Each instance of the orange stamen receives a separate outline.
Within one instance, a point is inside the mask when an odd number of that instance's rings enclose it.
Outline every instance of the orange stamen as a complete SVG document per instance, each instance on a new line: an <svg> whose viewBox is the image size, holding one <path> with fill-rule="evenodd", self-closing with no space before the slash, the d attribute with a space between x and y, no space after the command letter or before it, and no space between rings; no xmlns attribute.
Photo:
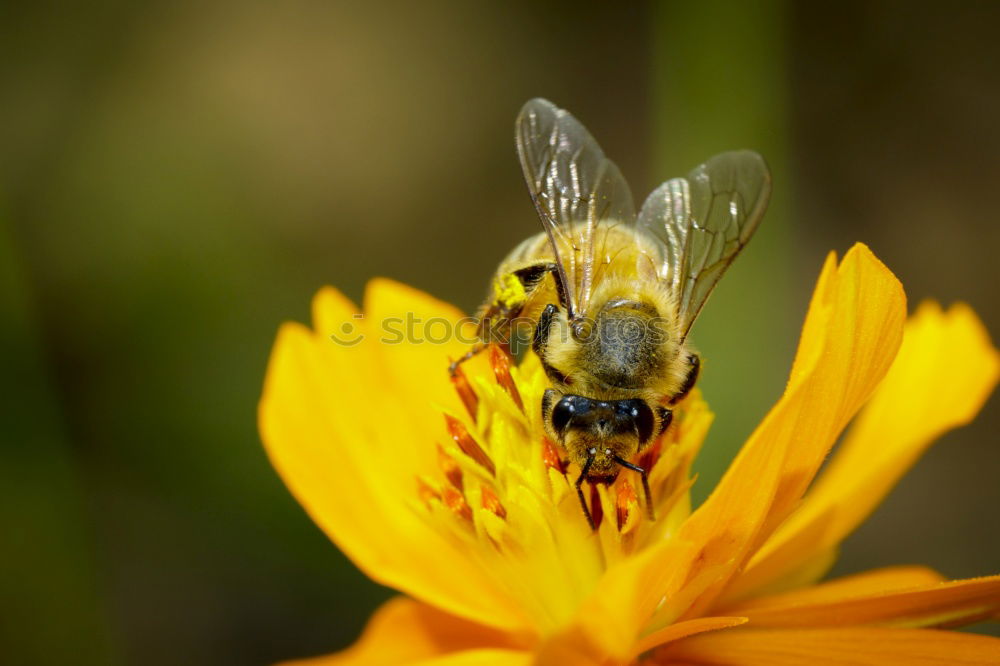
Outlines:
<svg viewBox="0 0 1000 666"><path fill-rule="evenodd" d="M456 490L463 491L463 481L462 472L460 466L446 453L439 443L437 446L438 454L438 463L447 479Z"/></svg>
<svg viewBox="0 0 1000 666"><path fill-rule="evenodd" d="M633 506L637 506L637 498L634 490L626 479L618 486L616 507L617 509L617 525L620 532L626 523L630 512Z"/></svg>
<svg viewBox="0 0 1000 666"><path fill-rule="evenodd" d="M507 512L493 489L487 486L481 486L481 497L482 507L503 519L507 518Z"/></svg>
<svg viewBox="0 0 1000 666"><path fill-rule="evenodd" d="M498 383L511 397L520 410L524 412L524 406L520 394L512 377L510 371L510 359L508 355L496 345L491 345L490 350L490 361Z"/></svg>
<svg viewBox="0 0 1000 666"><path fill-rule="evenodd" d="M603 517L603 506L600 499L600 495L597 483L591 483L591 505L590 510L595 529L600 527Z"/></svg>
<svg viewBox="0 0 1000 666"><path fill-rule="evenodd" d="M425 504L429 506L432 500L441 500L441 496L439 492L421 479L417 477L417 491L420 498Z"/></svg>
<svg viewBox="0 0 1000 666"><path fill-rule="evenodd" d="M557 470L560 474L565 474L566 470L558 450L551 440L547 436L542 436L542 448L543 460L547 467Z"/></svg>
<svg viewBox="0 0 1000 666"><path fill-rule="evenodd" d="M462 493L452 488L445 488L442 494L442 498L446 506L454 512L457 516L472 522L472 511Z"/></svg>
<svg viewBox="0 0 1000 666"><path fill-rule="evenodd" d="M495 465L491 459L475 440L471 436L463 424L457 419L449 415L445 414L446 426L452 438L462 451L486 469L491 475L495 476L496 470Z"/></svg>
<svg viewBox="0 0 1000 666"><path fill-rule="evenodd" d="M474 422L476 422L478 410L478 397L459 365L451 376L451 382L463 404Z"/></svg>

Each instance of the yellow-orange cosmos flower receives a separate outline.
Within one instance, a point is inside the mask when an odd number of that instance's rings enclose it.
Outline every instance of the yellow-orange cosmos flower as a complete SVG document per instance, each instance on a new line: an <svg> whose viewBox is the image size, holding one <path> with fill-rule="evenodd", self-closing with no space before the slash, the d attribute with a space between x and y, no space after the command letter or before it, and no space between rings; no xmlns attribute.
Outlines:
<svg viewBox="0 0 1000 666"><path fill-rule="evenodd" d="M863 246L855 246L839 265L832 255L824 267L809 309L787 387L705 503L692 512L688 497L690 465L713 418L696 390L679 408L674 426L641 457L650 472L657 521L647 519L628 474L591 492L600 528L590 531L571 485L578 470L566 468L544 436L538 406L546 382L534 358L510 368L499 354L471 362L457 387L448 381L446 363L466 350L460 342L386 344L379 323L411 313L423 321L458 321L462 313L412 289L380 279L368 285L362 322L354 305L333 289L321 290L313 304L313 329L290 323L281 329L272 355L260 408L261 433L276 469L310 515L357 565L375 580L406 593L379 609L356 645L340 654L303 662L311 664L810 664L999 664L1000 639L939 629L996 616L1000 609L1000 576L948 582L927 567L899 566L820 583L840 543L875 507L934 437L973 418L997 381L1000 359L972 310L924 303L907 322L905 298L898 280ZM366 338L351 347L332 342L351 321ZM812 483L831 446L855 415L859 415L824 472Z"/></svg>

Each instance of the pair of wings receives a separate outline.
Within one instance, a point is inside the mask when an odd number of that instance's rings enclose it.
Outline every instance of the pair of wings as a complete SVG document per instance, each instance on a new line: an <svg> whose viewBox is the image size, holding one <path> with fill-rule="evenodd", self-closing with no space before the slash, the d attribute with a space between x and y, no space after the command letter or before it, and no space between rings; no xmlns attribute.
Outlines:
<svg viewBox="0 0 1000 666"><path fill-rule="evenodd" d="M517 149L530 194L549 238L565 293L570 321L585 315L599 271L609 259L603 255L603 235L611 225L632 225L650 237L654 255L648 257L657 279L665 282L677 300L682 336L686 335L719 279L756 229L764 213L770 193L770 175L763 158L751 151L728 152L716 156L691 171L686 178L671 179L650 193L637 217L630 189L616 165L606 157L594 138L571 114L543 99L532 99L524 105L516 121Z"/></svg>

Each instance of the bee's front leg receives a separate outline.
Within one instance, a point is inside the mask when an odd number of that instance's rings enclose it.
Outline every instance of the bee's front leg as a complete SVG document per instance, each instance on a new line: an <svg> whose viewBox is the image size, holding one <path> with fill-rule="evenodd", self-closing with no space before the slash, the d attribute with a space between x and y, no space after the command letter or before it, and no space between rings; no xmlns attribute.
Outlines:
<svg viewBox="0 0 1000 666"><path fill-rule="evenodd" d="M575 483L575 486L582 509L591 530L596 530L596 525L587 504L582 485L587 478L587 474L595 459L596 451L592 448L588 453L588 457L581 470L581 472Z"/></svg>
<svg viewBox="0 0 1000 666"><path fill-rule="evenodd" d="M541 315L534 331L532 348L542 365L543 369L550 381L559 384L567 384L567 377L548 362L546 353L552 323L558 311L557 306L551 303L546 306Z"/></svg>
<svg viewBox="0 0 1000 666"><path fill-rule="evenodd" d="M688 356L689 369L684 381L680 389L670 400L670 404L675 404L687 396L695 384L699 376L700 370L700 359L698 355L691 352Z"/></svg>
<svg viewBox="0 0 1000 666"><path fill-rule="evenodd" d="M484 343L480 342L474 344L467 352L449 364L449 375L454 378L460 365L477 355L488 346Z"/></svg>

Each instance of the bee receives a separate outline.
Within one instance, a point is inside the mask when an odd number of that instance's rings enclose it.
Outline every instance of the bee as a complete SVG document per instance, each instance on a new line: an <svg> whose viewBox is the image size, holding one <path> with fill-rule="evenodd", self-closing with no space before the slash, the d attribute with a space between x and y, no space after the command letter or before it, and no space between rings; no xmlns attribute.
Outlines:
<svg viewBox="0 0 1000 666"><path fill-rule="evenodd" d="M478 313L480 343L451 365L451 372L494 340L509 345L515 323L527 321L533 326L532 346L550 383L539 406L545 431L581 470L575 486L585 516L592 529L596 527L584 495L582 483L613 483L622 467L640 474L649 518L654 519L647 470L631 461L665 431L673 418L672 407L691 391L699 375L700 359L687 343L688 332L718 281L759 225L770 195L770 175L764 160L751 150L718 154L683 177L668 180L652 192L636 215L630 188L618 169L580 122L545 99L527 101L516 120L517 149L529 192L544 231L520 243L501 263L493 279L490 294Z"/></svg>

